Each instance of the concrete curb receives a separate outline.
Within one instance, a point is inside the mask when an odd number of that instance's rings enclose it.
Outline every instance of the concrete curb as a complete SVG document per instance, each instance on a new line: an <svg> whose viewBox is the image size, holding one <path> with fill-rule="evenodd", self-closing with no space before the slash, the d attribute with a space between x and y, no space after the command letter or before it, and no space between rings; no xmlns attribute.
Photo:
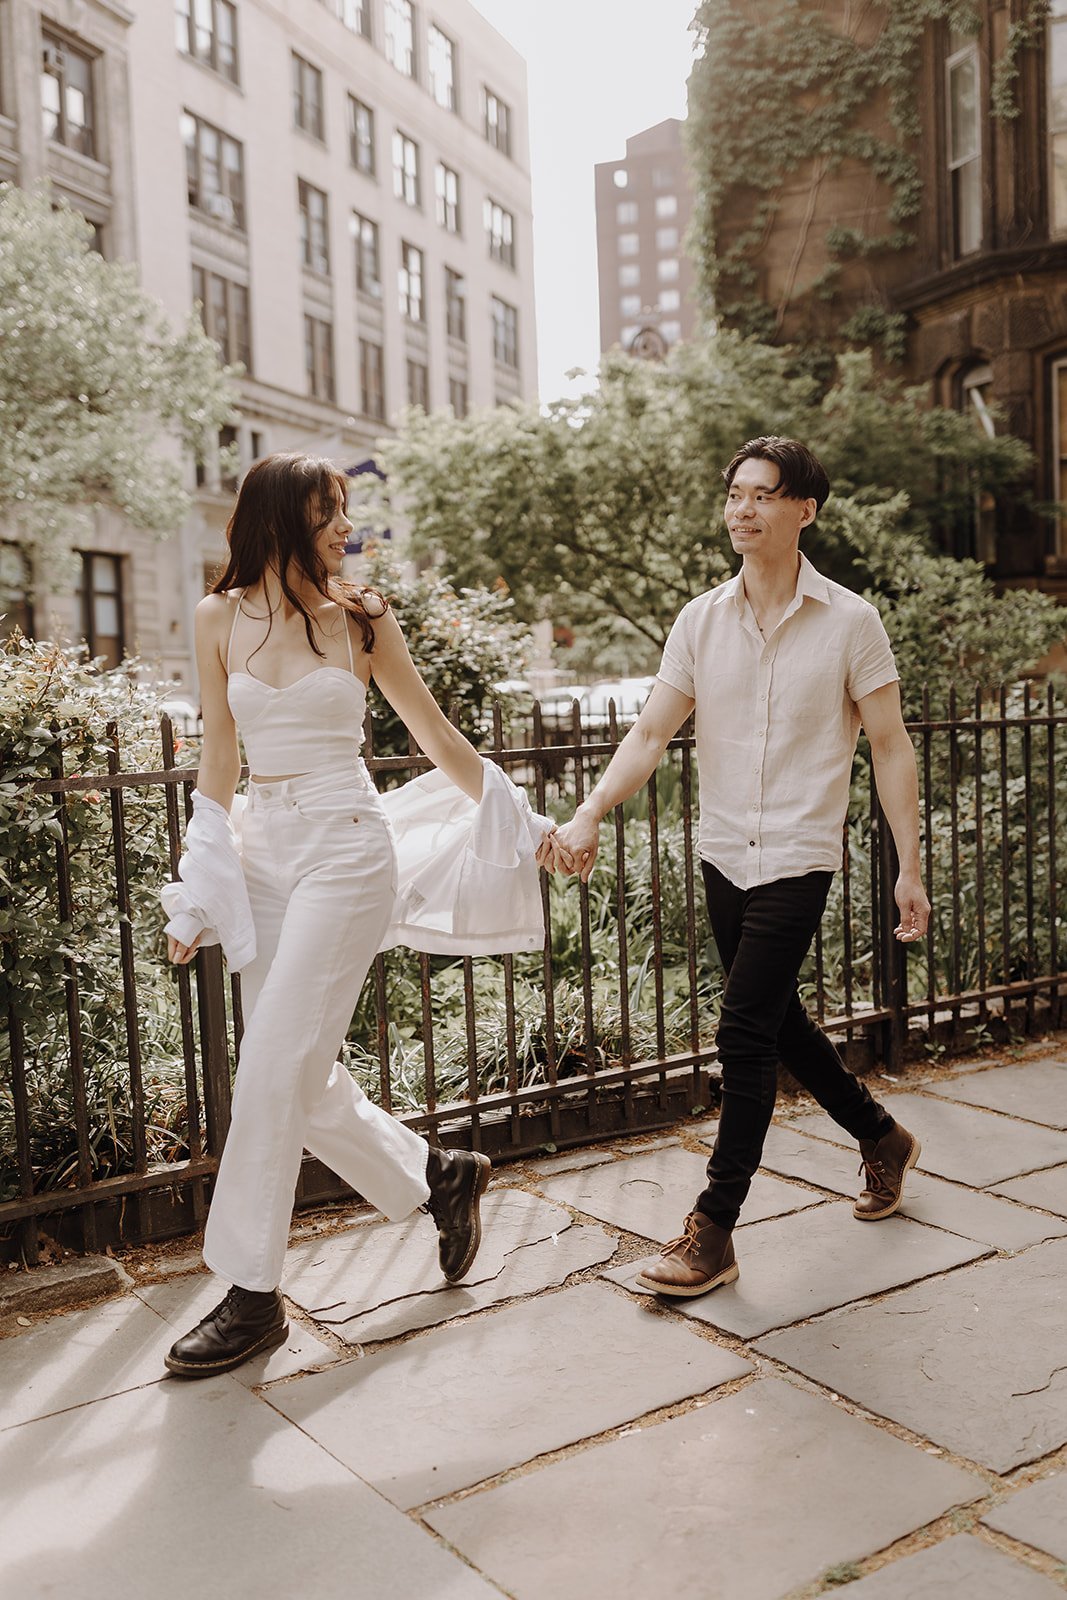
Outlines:
<svg viewBox="0 0 1067 1600"><path fill-rule="evenodd" d="M23 1271L9 1272L0 1277L0 1319L17 1314L36 1313L53 1310L65 1310L125 1291L132 1287L133 1281L119 1262L106 1256L95 1255L75 1258L56 1266L34 1268Z"/></svg>

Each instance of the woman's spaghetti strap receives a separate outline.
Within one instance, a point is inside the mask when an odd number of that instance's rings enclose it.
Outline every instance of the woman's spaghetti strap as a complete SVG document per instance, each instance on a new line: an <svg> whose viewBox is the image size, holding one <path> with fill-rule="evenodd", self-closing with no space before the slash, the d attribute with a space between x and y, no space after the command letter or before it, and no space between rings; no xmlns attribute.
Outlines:
<svg viewBox="0 0 1067 1600"><path fill-rule="evenodd" d="M241 611L241 606L244 590L238 593L234 608L234 614L229 634L225 662L227 676L231 670L231 661L232 643L237 621Z"/></svg>
<svg viewBox="0 0 1067 1600"><path fill-rule="evenodd" d="M351 626L347 610L342 610L342 614L344 621L345 633L348 649L350 671L354 674L354 659L351 638Z"/></svg>

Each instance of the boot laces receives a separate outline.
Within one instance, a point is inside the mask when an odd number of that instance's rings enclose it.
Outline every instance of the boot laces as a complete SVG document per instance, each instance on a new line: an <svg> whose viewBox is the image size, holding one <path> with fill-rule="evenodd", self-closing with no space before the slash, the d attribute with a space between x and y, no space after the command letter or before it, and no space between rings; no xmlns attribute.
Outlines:
<svg viewBox="0 0 1067 1600"><path fill-rule="evenodd" d="M685 1257L692 1255L699 1249L700 1241L699 1235L700 1231L696 1218L691 1214L685 1218L684 1233L665 1245L662 1252L664 1256L675 1254Z"/></svg>
<svg viewBox="0 0 1067 1600"><path fill-rule="evenodd" d="M858 1169L859 1174L864 1177L865 1188L872 1193L892 1193L892 1186L887 1179L887 1170L883 1162L873 1158L863 1158Z"/></svg>

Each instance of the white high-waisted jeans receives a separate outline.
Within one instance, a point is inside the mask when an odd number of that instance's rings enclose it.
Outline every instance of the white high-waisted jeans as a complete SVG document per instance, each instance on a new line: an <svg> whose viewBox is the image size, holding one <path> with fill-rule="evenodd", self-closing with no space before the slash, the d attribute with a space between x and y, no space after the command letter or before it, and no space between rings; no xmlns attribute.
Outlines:
<svg viewBox="0 0 1067 1600"><path fill-rule="evenodd" d="M250 1290L271 1290L280 1282L302 1152L305 1147L392 1220L405 1216L427 1200L427 1142L368 1099L336 1059L370 965L388 925L397 882L395 846L378 796L363 765L353 773L304 776L266 785L251 783L243 821L242 858L257 936L257 958L241 972L244 1027L229 1130L209 1212L203 1253L208 1266L225 1280Z"/></svg>

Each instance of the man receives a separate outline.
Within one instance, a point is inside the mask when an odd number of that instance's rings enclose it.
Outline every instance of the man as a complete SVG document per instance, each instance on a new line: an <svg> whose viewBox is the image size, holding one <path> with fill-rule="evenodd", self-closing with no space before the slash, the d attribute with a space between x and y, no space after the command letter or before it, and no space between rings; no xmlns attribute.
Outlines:
<svg viewBox="0 0 1067 1600"><path fill-rule="evenodd" d="M828 1113L859 1141L866 1181L853 1213L860 1220L880 1220L896 1211L920 1146L846 1069L830 1040L807 1015L798 997L797 976L822 915L840 851L853 757L861 723L870 742L879 797L899 855L897 939L911 941L925 934L930 908L920 877L916 763L901 711L898 676L887 636L875 607L817 572L799 551L799 541L830 493L827 475L811 451L795 440L763 436L743 445L725 470L725 521L742 569L733 579L689 602L672 627L650 698L587 799L542 852L546 865L590 877L602 818L646 783L676 732L695 707L700 800L699 850L713 935L727 976L717 1036L722 1075L722 1114L704 1188L678 1237L636 1281L661 1295L696 1296L738 1277L731 1234L759 1163L775 1102L779 1059Z"/></svg>

